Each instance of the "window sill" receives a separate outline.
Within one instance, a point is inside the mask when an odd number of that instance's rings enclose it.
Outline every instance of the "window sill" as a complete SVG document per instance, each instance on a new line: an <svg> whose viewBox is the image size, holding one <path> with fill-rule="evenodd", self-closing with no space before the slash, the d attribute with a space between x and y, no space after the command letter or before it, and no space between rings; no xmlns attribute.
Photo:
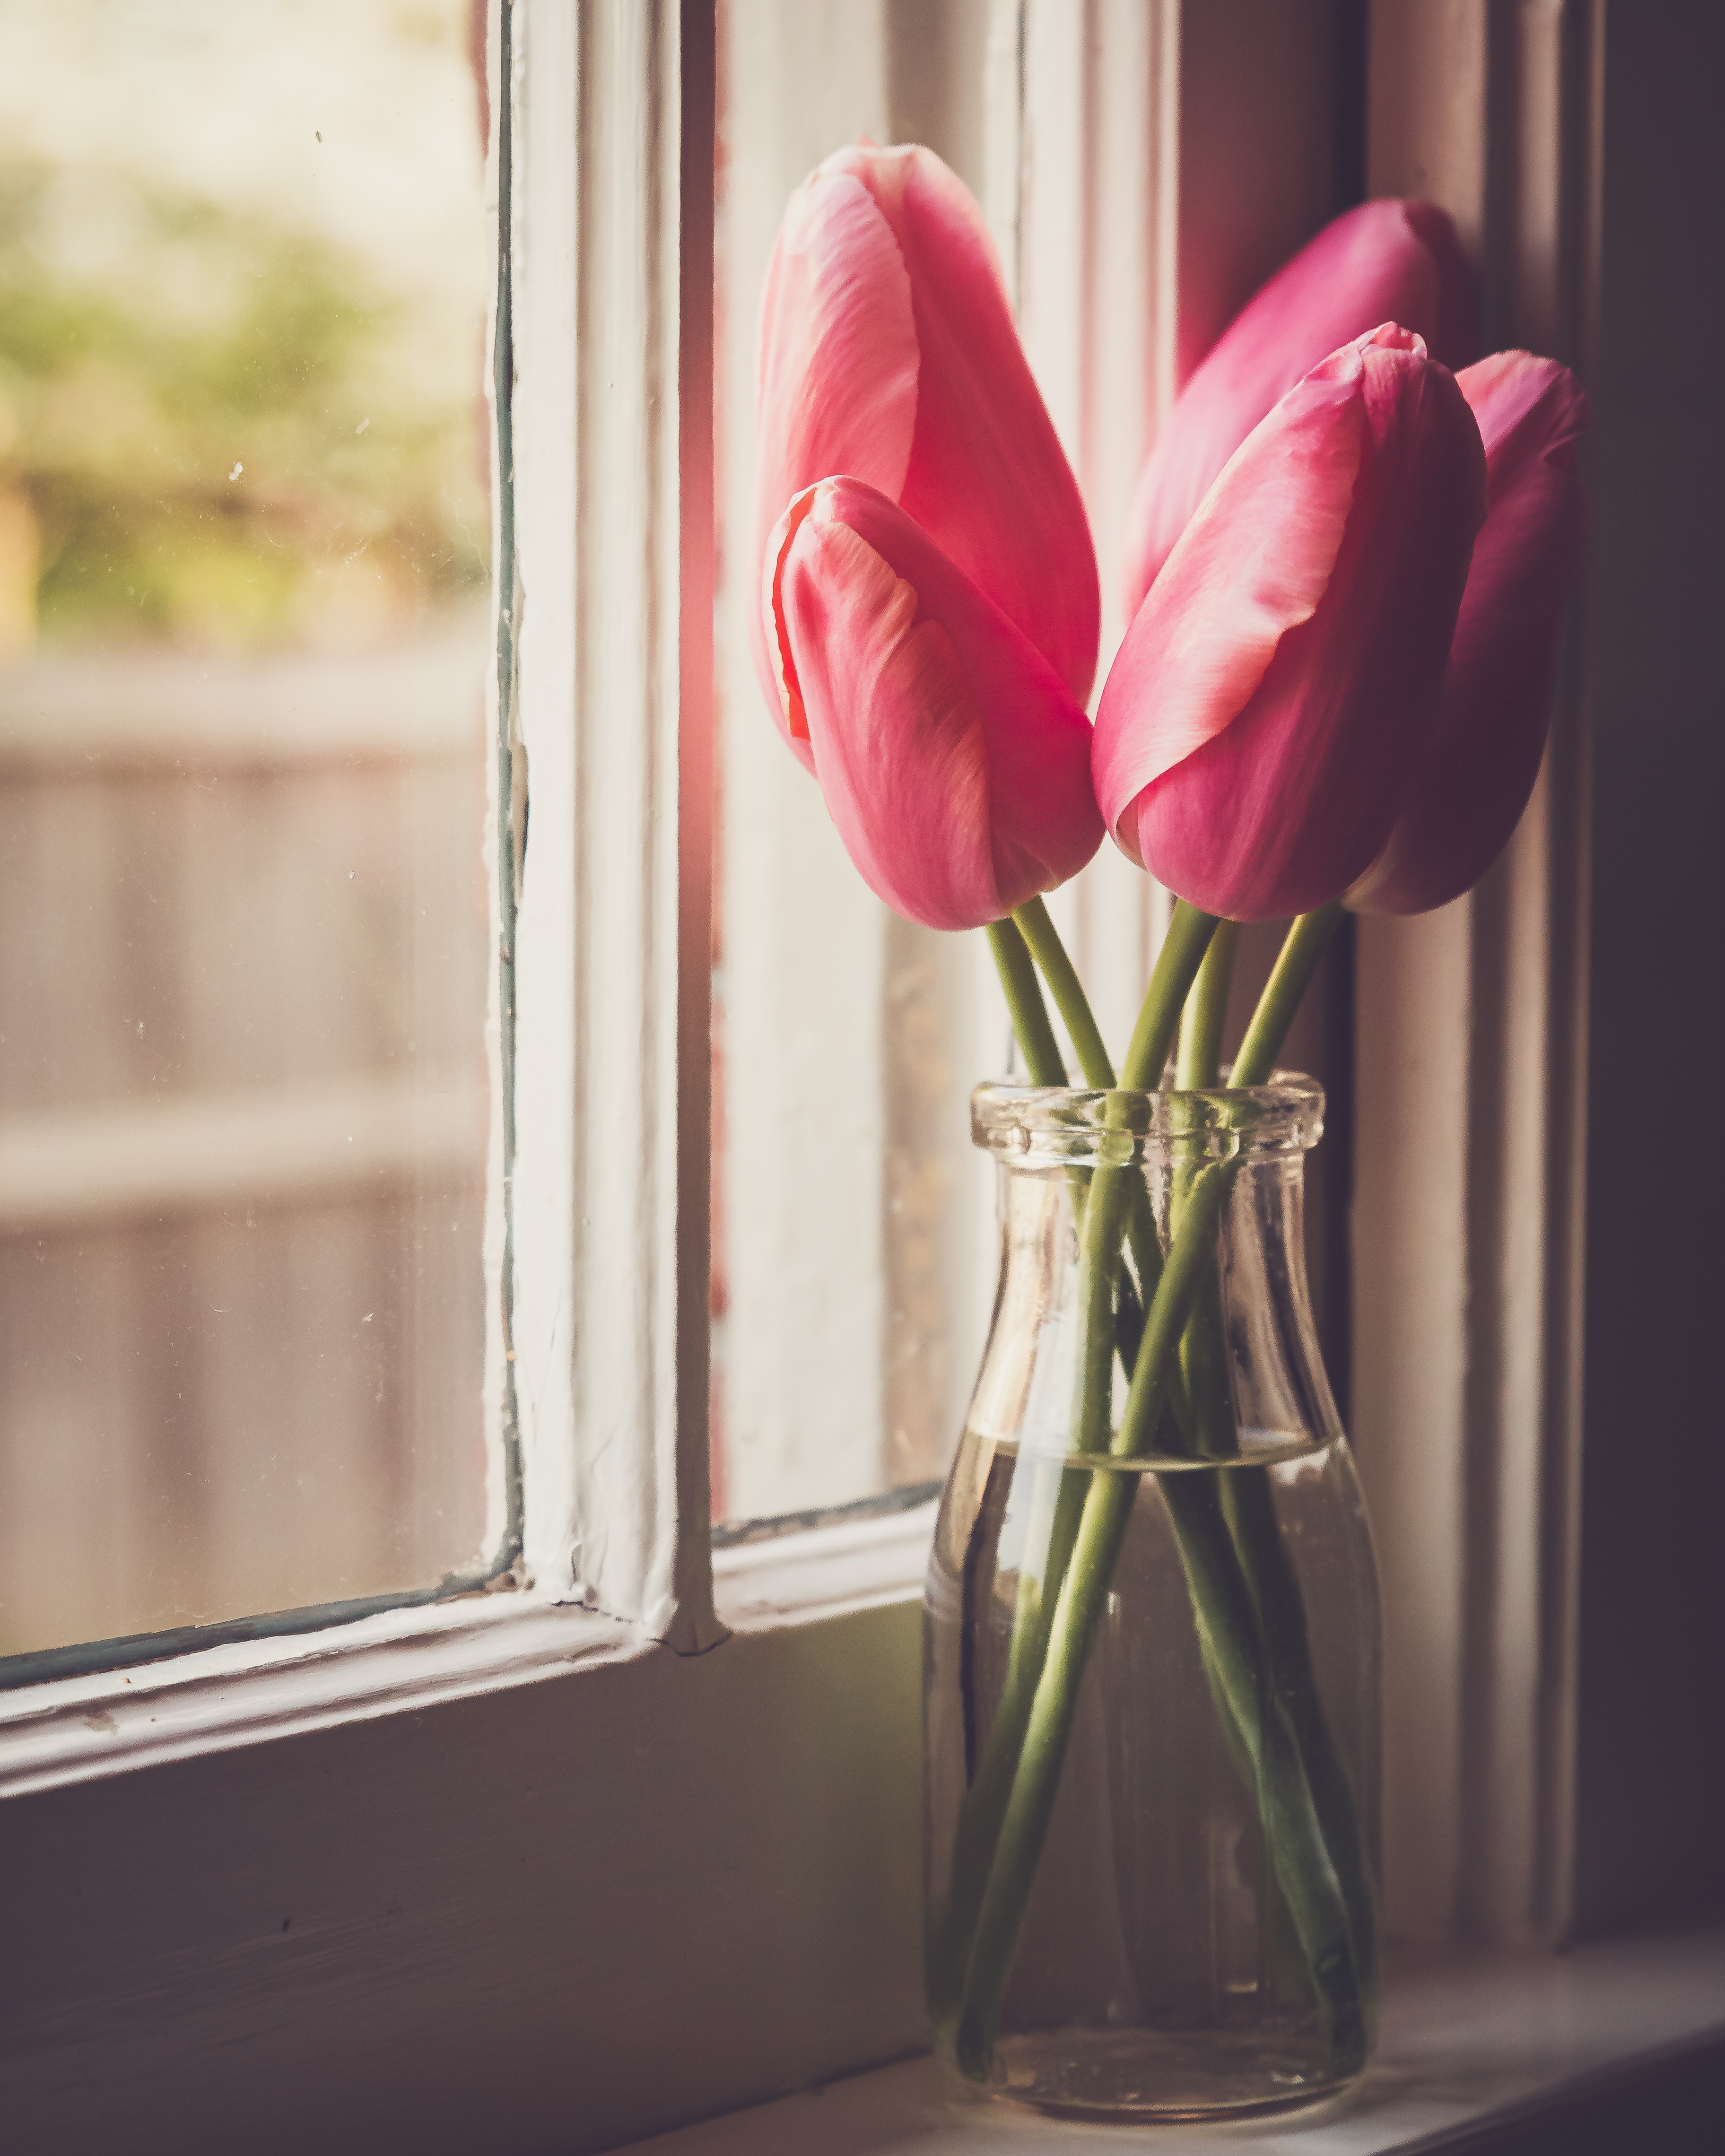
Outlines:
<svg viewBox="0 0 1725 2156"><path fill-rule="evenodd" d="M917 1974L920 1772L916 1606L932 1514L927 1507L718 1553L718 1604L733 1636L709 1655L680 1657L598 1613L521 1594L485 1596L14 1693L0 1704L0 1864L12 1886L9 1975L0 1976L0 2110L18 2151L130 2143L143 2156L234 2148L286 2156L345 2119L355 2145L461 2150L502 2132L521 2148L599 2151L633 2142L662 2156L839 2156L1066 2147L1096 2131L948 2101L924 2059ZM1725 2042L1725 1933L1586 1948L1566 1958L1400 1964L1379 2062L1355 2096L1327 2109L1230 2128L1117 2133L1116 2144L1168 2150L1195 2139L1348 2156L1461 2146L1540 2152L1547 2143L1498 2138L1517 2119L1657 2073L1661 2062ZM827 2089L742 2112L730 2107L799 2083ZM644 2131L723 2110L729 2115L640 2143ZM1609 2146L1687 2146L1630 2133ZM839 2081L860 2061L905 2062ZM1583 2156L1573 2131L1552 2149Z"/></svg>
<svg viewBox="0 0 1725 2156"><path fill-rule="evenodd" d="M407 1712L650 1656L655 1644L636 1627L536 1594L477 1592L436 1604L387 1609L351 1623L211 1646L153 1662L54 1680L0 1695L0 1799L381 1717ZM749 1636L919 1599L935 1508L930 1504L881 1517L844 1522L718 1552L715 1567L717 1608L729 1629Z"/></svg>
<svg viewBox="0 0 1725 2156"><path fill-rule="evenodd" d="M1249 2150L1263 2156L1399 2156L1446 2149L1529 2156L1638 2146L1676 2148L1689 2103L1725 2086L1725 1931L1592 1943L1562 1955L1402 1955L1392 1958L1379 2054L1361 2084L1347 2096L1305 2111L1221 2125L1109 2128L1109 2148ZM991 2156L997 2151L1050 2152L1101 2144L1098 2129L952 2094L930 2058L918 2057L631 2145L638 2156L878 2156L907 2148L918 2156Z"/></svg>
<svg viewBox="0 0 1725 2156"><path fill-rule="evenodd" d="M0 1699L0 1874L8 1881L8 1959L0 1972L0 2110L8 2153L116 2146L174 2156L241 2147L259 2156L326 2143L336 2119L346 2145L455 2152L494 2140L572 2156L911 2051L921 2040L917 1942L920 1763L917 1605L932 1511L927 1507L721 1552L717 1599L732 1635L711 1653L680 1656L598 1612L517 1592L382 1613L320 1632L216 1646L146 1666L48 1682Z"/></svg>

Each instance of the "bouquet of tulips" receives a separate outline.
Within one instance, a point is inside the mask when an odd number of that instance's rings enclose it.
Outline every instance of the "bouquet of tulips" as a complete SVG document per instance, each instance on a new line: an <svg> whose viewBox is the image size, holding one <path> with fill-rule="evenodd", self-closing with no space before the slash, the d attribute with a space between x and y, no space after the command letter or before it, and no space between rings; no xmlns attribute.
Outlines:
<svg viewBox="0 0 1725 2156"><path fill-rule="evenodd" d="M1448 217L1429 204L1377 200L1337 218L1252 300L1189 381L1143 473L1123 568L1128 628L1090 722L1099 614L1096 562L1080 495L1020 348L989 235L963 184L926 149L858 146L829 157L790 202L764 294L759 381L757 663L775 721L819 788L855 865L889 906L934 928L985 928L1032 1083L1068 1082L1042 990L1052 995L1088 1087L1158 1088L1179 1034L1179 1085L1214 1088L1236 923L1291 917L1287 938L1228 1081L1262 1085L1343 909L1409 914L1468 890L1500 854L1528 798L1543 750L1564 600L1579 559L1584 514L1575 459L1588 406L1563 367L1518 351L1473 361L1470 278ZM1168 1491L1218 1713L1254 1779L1285 1907L1339 2055L1364 2056L1376 1919L1347 1781L1327 1749L1322 1715L1266 1713L1266 1694L1299 1701L1312 1685L1274 1512L1240 1476L1238 1500L1203 1517ZM1004 1692L968 1791L929 1957L934 2012L965 2070L982 2077L1060 1775L1079 1688L1137 1485L1116 1473L1063 1494L1043 1591L1020 1606ZM1214 1235L1231 1168L1222 1158L1187 1177L1165 1251L1132 1173L1099 1166L1082 1194L1078 1389L1071 1450L1132 1458L1158 1443L1204 1460L1230 1445L1225 1397L1218 1399ZM1111 1060L1041 898L1089 860L1105 834L1177 896L1173 918L1122 1061ZM1112 1409L1115 1355L1130 1374L1123 1413Z"/></svg>

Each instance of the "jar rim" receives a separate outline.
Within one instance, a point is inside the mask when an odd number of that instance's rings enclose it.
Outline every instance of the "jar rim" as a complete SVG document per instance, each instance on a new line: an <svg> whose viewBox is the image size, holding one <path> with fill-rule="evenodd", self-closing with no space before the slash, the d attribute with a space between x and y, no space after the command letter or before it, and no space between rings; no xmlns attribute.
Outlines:
<svg viewBox="0 0 1725 2156"><path fill-rule="evenodd" d="M1013 1165L1038 1167L1077 1161L1106 1165L1140 1164L1160 1159L1301 1154L1317 1144L1322 1135L1325 1096L1323 1087L1304 1073L1276 1070L1266 1085L1249 1087L1144 1091L1034 1086L1003 1081L984 1082L971 1095L973 1139L978 1146Z"/></svg>

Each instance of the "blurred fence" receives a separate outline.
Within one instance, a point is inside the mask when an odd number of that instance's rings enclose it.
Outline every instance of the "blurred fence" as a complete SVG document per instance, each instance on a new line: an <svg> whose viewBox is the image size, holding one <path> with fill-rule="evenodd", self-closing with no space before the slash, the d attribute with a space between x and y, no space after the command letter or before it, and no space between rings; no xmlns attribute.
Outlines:
<svg viewBox="0 0 1725 2156"><path fill-rule="evenodd" d="M252 661L165 654L39 661L0 673L0 1653L259 1611L432 1581L476 1554L483 1515L481 1227L485 1144L482 632L470 629L383 656Z"/></svg>

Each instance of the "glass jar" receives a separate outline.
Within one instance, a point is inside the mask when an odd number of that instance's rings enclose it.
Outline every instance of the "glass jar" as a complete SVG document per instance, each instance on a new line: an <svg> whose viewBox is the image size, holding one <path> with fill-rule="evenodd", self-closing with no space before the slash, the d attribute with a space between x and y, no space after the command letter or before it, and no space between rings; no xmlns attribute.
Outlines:
<svg viewBox="0 0 1725 2156"><path fill-rule="evenodd" d="M1057 2114L1190 2117L1279 2107L1327 2094L1361 2071L1375 2030L1380 1658L1377 1575L1362 1497L1318 1351L1305 1281L1301 1219L1302 1156L1322 1134L1322 1090L1281 1073L1264 1088L1133 1094L984 1086L973 1096L973 1135L999 1167L1002 1265L990 1336L934 1537L926 1611L927 1976L937 2046L954 2071L995 2093Z"/></svg>

